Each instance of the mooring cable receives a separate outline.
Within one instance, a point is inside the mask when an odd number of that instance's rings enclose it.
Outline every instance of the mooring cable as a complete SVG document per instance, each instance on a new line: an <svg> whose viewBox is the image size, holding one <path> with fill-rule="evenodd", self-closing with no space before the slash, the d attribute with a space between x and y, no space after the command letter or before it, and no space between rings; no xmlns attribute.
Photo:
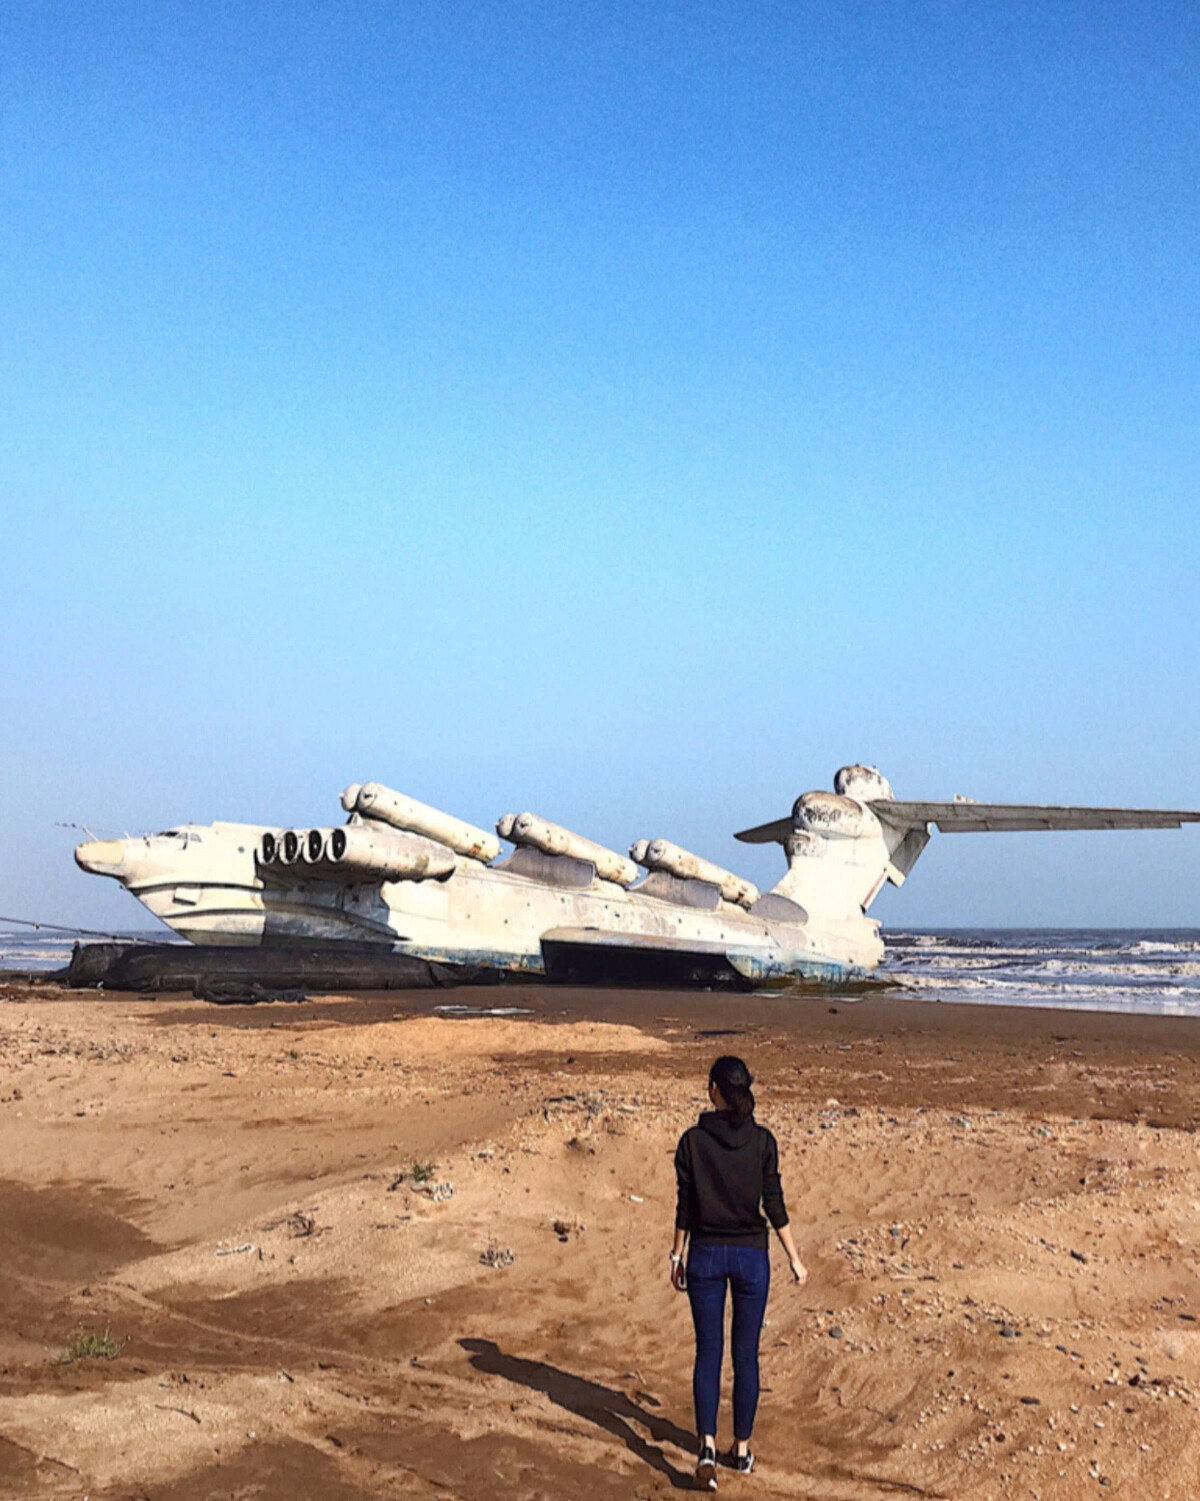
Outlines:
<svg viewBox="0 0 1200 1501"><path fill-rule="evenodd" d="M51 923L17 918L0 915L0 924L11 924L55 932L124 942L141 943L155 942L155 938L146 935L122 934L104 931L91 930L79 927L59 925Z"/></svg>

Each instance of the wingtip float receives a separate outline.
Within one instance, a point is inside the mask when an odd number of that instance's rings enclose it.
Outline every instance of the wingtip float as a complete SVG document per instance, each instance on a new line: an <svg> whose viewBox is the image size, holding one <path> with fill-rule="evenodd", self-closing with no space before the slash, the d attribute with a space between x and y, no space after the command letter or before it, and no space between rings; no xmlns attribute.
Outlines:
<svg viewBox="0 0 1200 1501"><path fill-rule="evenodd" d="M441 964L565 981L749 987L861 979L877 966L884 952L878 924L867 912L885 882L902 885L936 829L947 832L1176 827L1200 820L1200 812L897 800L888 781L873 766L851 765L838 770L832 791L805 792L786 817L740 832L742 842L781 844L789 868L766 894L738 875L663 839L637 840L628 857L530 812L503 815L493 834L377 783L352 784L341 797L348 821L338 826L284 829L236 823L179 826L153 836L81 843L74 855L83 870L114 878L175 932L198 945L273 947L299 943L383 945L395 955Z"/></svg>

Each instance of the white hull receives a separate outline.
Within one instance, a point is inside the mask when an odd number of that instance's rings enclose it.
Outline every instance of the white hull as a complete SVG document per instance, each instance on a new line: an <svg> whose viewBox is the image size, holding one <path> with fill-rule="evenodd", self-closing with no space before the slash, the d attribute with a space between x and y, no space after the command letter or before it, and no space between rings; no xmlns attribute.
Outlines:
<svg viewBox="0 0 1200 1501"><path fill-rule="evenodd" d="M825 935L824 947L804 927L761 921L725 902L718 913L683 907L599 880L588 890L558 890L518 874L464 860L450 881L356 883L313 878L284 883L265 878L246 857L265 830L250 826L217 826L181 831L201 838L180 848L175 870L159 870L149 884L129 883L128 889L180 936L196 944L266 946L296 942L369 942L418 958L540 975L546 970L542 942L547 933L596 931L701 952L718 946L742 976L765 983L790 977L851 980L876 966L882 953L877 924L864 918Z"/></svg>
<svg viewBox="0 0 1200 1501"><path fill-rule="evenodd" d="M852 765L837 772L834 792L805 792L788 816L739 834L747 842L779 842L787 855L788 871L765 897L749 882L664 840L638 841L626 857L529 813L505 814L493 835L376 783L349 787L341 800L349 822L334 829L278 829L231 823L184 827L154 836L81 845L75 855L83 869L115 878L178 934L197 944L268 946L298 942L379 944L414 958L557 978L608 972L633 978L642 960L647 974L677 974L698 985L709 974L765 985L800 978L847 981L872 971L884 955L878 924L865 914L884 883L902 884L927 844L933 826L947 832L1093 828L1176 827L1200 816L1186 811L896 801L889 783L872 767ZM501 837L517 848L497 864ZM639 864L651 873L637 886Z"/></svg>

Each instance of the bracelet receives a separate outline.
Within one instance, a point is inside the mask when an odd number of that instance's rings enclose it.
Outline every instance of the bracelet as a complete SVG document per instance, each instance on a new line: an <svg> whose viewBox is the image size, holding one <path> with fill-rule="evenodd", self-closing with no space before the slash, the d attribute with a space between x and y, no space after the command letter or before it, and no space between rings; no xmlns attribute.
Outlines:
<svg viewBox="0 0 1200 1501"><path fill-rule="evenodd" d="M669 1257L671 1264L680 1264L683 1260L682 1255L671 1251Z"/></svg>

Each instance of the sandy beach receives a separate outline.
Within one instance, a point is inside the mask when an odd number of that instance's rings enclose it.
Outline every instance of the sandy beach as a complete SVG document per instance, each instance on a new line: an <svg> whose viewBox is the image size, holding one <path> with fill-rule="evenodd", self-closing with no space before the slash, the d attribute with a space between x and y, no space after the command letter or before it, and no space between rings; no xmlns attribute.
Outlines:
<svg viewBox="0 0 1200 1501"><path fill-rule="evenodd" d="M1194 1133L1200 1114L1200 1025L1186 1020L921 1004L884 994L859 1001L522 988L239 1007L8 985L0 1001L0 1253L0 1495L117 1501L271 1497L592 1498L661 1496L691 1485L690 1316L667 1282L675 1139L702 1107L706 1066L719 1051L739 1051L757 1073L761 1118L777 1133L793 1226L812 1278L803 1290L787 1285L779 1249L765 1332L757 1476L721 1475L727 1494L823 1498L1190 1497L1200 1460L1199 1188ZM445 1003L521 1008L521 1016L431 1012ZM106 1353L67 1360L86 1335L107 1336Z"/></svg>

